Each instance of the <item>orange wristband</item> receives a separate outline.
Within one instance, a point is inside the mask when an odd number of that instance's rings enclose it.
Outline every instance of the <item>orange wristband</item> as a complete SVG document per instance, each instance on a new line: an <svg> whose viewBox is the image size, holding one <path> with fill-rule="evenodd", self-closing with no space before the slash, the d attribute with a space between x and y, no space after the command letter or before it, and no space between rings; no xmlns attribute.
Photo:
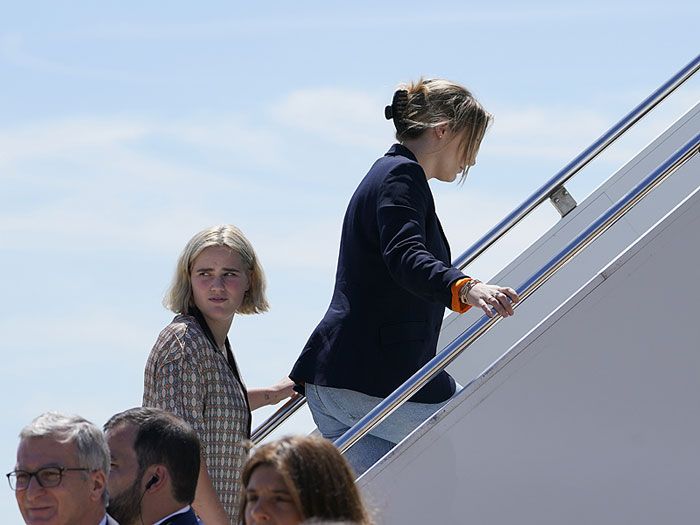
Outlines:
<svg viewBox="0 0 700 525"><path fill-rule="evenodd" d="M454 282L451 286L451 293L452 297L451 304L451 310L461 314L467 312L472 306L461 302L460 297L460 292L463 286L464 286L474 279L469 277L465 277Z"/></svg>

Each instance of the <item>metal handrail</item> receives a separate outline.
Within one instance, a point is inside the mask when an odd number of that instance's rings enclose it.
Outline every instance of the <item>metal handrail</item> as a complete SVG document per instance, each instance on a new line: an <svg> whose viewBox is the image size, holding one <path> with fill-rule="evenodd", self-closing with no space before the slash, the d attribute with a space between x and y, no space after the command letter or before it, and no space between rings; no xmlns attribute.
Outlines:
<svg viewBox="0 0 700 525"><path fill-rule="evenodd" d="M699 55L650 95L616 124L536 191L519 206L453 261L453 266L462 270L509 231L545 200L557 189L566 182L636 123L700 69L700 55ZM295 412L305 404L305 398L301 397L293 404L287 403L280 408L253 432L251 439L255 444L263 439ZM271 420L275 420L275 426L270 426Z"/></svg>
<svg viewBox="0 0 700 525"><path fill-rule="evenodd" d="M251 436L251 441L256 444L257 444L261 441L277 428L277 427L298 410L303 407L306 401L305 397L301 396L289 400L264 422L254 430Z"/></svg>
<svg viewBox="0 0 700 525"><path fill-rule="evenodd" d="M610 228L613 224L679 167L694 155L700 153L700 132L676 152L611 207L516 290L522 299L512 307L517 308L542 285L550 279L558 270ZM478 338L489 330L501 319L500 315L490 318L484 315L379 404L336 441L335 445L343 452L353 445L366 434L378 425L434 377L443 370Z"/></svg>
<svg viewBox="0 0 700 525"><path fill-rule="evenodd" d="M520 205L477 241L453 262L453 266L463 269L492 245L542 203L556 190L582 169L637 122L700 69L700 55L698 55L670 79L649 96L567 165L537 190Z"/></svg>

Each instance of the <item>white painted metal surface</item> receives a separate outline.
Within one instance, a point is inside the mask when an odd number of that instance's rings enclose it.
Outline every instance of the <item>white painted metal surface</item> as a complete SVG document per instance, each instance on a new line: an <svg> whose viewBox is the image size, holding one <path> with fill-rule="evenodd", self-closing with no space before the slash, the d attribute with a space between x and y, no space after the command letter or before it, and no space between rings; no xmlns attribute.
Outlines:
<svg viewBox="0 0 700 525"><path fill-rule="evenodd" d="M375 508L379 522L386 525L430 522L495 524L692 523L700 517L700 501L697 494L700 459L700 419L696 416L700 393L700 323L696 321L700 283L695 275L700 264L700 193L695 193L567 300L430 421L416 431L358 481Z"/></svg>

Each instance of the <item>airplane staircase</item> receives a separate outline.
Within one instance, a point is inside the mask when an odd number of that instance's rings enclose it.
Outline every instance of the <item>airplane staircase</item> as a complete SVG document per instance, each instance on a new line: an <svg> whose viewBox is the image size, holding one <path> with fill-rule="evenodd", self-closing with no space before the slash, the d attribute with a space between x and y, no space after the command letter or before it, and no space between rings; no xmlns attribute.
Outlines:
<svg viewBox="0 0 700 525"><path fill-rule="evenodd" d="M700 267L700 137L700 103L692 108L577 206L567 193L563 184L700 68L699 56L524 202L454 263L469 273L468 265L544 200L551 199L564 217L489 282L514 285L524 297L515 316L502 323L481 315L474 309L464 315L449 314L444 321L437 356L335 443L345 451L444 367L466 388L421 426L357 480L380 524L435 523L627 523L694 522L700 514L700 502L695 496L700 465L700 418L692 415L700 397L700 322L695 321L700 287L691 271ZM286 405L254 432L254 440L262 440L304 404L298 399Z"/></svg>

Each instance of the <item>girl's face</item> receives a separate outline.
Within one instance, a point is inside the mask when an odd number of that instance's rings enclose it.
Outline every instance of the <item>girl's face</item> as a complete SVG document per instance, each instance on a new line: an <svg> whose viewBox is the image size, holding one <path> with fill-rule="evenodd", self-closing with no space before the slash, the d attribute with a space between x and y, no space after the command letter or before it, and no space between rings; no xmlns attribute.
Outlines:
<svg viewBox="0 0 700 525"><path fill-rule="evenodd" d="M250 286L247 268L243 263L239 254L224 246L213 246L204 249L194 260L191 269L191 284L194 303L202 313L210 327L220 324L230 324L235 313L242 303L246 292Z"/></svg>
<svg viewBox="0 0 700 525"><path fill-rule="evenodd" d="M275 468L269 465L260 465L253 470L246 488L245 496L246 500L245 509L245 525L252 525L263 524L268 525L299 525L302 521L302 516L293 499L282 477Z"/></svg>

